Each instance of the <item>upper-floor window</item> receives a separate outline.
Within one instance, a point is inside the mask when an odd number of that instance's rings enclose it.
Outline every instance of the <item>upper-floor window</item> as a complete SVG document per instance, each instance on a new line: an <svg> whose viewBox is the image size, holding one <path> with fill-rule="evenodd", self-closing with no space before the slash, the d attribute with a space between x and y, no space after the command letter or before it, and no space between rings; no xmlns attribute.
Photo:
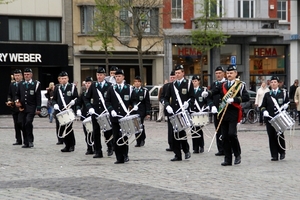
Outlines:
<svg viewBox="0 0 300 200"><path fill-rule="evenodd" d="M158 22L159 16L158 8L146 9L148 8L135 8L134 11L133 15L134 19L134 31L142 31L144 34L149 35L157 35L158 33L159 26Z"/></svg>
<svg viewBox="0 0 300 200"><path fill-rule="evenodd" d="M287 21L287 4L286 0L277 0L277 18L278 18L282 21Z"/></svg>
<svg viewBox="0 0 300 200"><path fill-rule="evenodd" d="M179 20L183 18L182 15L182 0L172 0L172 19L178 20L179 18Z"/></svg>
<svg viewBox="0 0 300 200"><path fill-rule="evenodd" d="M213 0L208 1L208 3L210 14L209 12L210 16L214 17L218 16L216 17L222 17L222 10L223 6L222 4L222 0Z"/></svg>
<svg viewBox="0 0 300 200"><path fill-rule="evenodd" d="M61 21L60 19L56 19L26 18L19 18L15 17L13 18L9 18L8 21L9 31L9 41L24 41L51 42L61 42Z"/></svg>
<svg viewBox="0 0 300 200"><path fill-rule="evenodd" d="M94 20L96 9L96 7L94 6L89 5L85 5L80 7L80 20L81 30L80 30L82 34L91 34L93 32L94 24Z"/></svg>
<svg viewBox="0 0 300 200"><path fill-rule="evenodd" d="M238 17L241 18L254 18L255 16L255 0L238 0Z"/></svg>
<svg viewBox="0 0 300 200"><path fill-rule="evenodd" d="M120 36L130 36L130 28L128 24L129 23L123 23L120 28ZM120 12L119 10L120 19L124 21L125 21L129 18L129 14L130 12L125 8L121 8Z"/></svg>

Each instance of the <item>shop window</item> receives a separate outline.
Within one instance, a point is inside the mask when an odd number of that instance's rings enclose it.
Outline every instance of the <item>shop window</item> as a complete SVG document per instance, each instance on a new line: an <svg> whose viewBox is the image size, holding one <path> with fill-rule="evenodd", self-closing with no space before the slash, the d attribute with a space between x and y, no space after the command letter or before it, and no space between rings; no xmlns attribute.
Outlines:
<svg viewBox="0 0 300 200"><path fill-rule="evenodd" d="M182 0L172 0L172 19L175 20L182 20L183 16L182 18Z"/></svg>
<svg viewBox="0 0 300 200"><path fill-rule="evenodd" d="M22 18L11 18L8 20L9 28L9 41L27 41L48 42L61 42L61 26L60 19L48 19Z"/></svg>
<svg viewBox="0 0 300 200"><path fill-rule="evenodd" d="M159 27L158 26L158 21L159 15L158 8L154 9L140 8L135 8L133 12L134 22L134 31L143 31L145 35L157 35Z"/></svg>
<svg viewBox="0 0 300 200"><path fill-rule="evenodd" d="M255 16L255 0L238 0L238 17L241 18L254 18Z"/></svg>
<svg viewBox="0 0 300 200"><path fill-rule="evenodd" d="M231 62L231 56L236 56L236 64L238 65L242 64L241 61L241 46L239 45L225 45L220 48L220 64L225 65L233 64Z"/></svg>
<svg viewBox="0 0 300 200"><path fill-rule="evenodd" d="M277 3L277 18L278 18L282 21L287 21L287 4L286 0L278 0Z"/></svg>

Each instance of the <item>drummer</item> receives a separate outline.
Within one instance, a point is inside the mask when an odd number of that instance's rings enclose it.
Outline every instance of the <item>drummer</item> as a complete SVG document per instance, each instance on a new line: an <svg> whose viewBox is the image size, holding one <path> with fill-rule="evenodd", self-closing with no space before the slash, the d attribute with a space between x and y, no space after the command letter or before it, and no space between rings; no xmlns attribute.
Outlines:
<svg viewBox="0 0 300 200"><path fill-rule="evenodd" d="M76 102L76 107L77 111L76 113L79 118L80 116L81 121L88 117L88 112L87 108L85 104L86 95L87 91L90 87L93 81L92 77L86 77L85 82L85 87L82 88L82 92ZM94 154L93 147L93 145L91 145L92 142L90 137L85 126L83 124L83 130L85 135L85 139L87 146L87 150L85 154L86 155ZM91 132L90 134L92 134Z"/></svg>
<svg viewBox="0 0 300 200"><path fill-rule="evenodd" d="M116 160L115 164L121 164L129 161L128 153L129 147L128 149L128 145L124 145L120 146L117 143L118 139L121 138L120 126L118 120L123 117L127 115L128 110L129 106L132 106L131 95L130 97L132 90L132 86L123 82L125 82L125 77L124 72L122 69L118 69L116 72L115 76L116 80L116 84L108 89L105 101L107 108L111 115L112 128L114 141L114 148L116 156ZM136 106L134 106L133 110L137 110L139 108ZM128 138L124 138L125 142Z"/></svg>
<svg viewBox="0 0 300 200"><path fill-rule="evenodd" d="M167 90L165 95L164 104L167 112L171 115L173 115L177 113L177 111L180 112L187 109L193 105L194 105L194 89L193 85L190 80L184 78L184 67L181 65L177 65L175 68L175 72L176 80L172 83L170 83L170 85ZM174 158L171 159L171 161L181 161L182 159L181 148L185 154L185 159L189 159L191 156L189 149L189 145L187 139L180 140L176 140L175 135L176 134L172 134L174 135L172 143L173 143L173 151L175 154ZM186 137L186 133L184 130L179 132L179 137L182 138Z"/></svg>
<svg viewBox="0 0 300 200"><path fill-rule="evenodd" d="M281 111L285 110L288 108L289 98L286 90L285 89L281 89L277 86L279 86L279 78L275 75L271 77L271 88L270 92L265 93L261 106L261 112L263 112L263 116L265 117L265 122L269 139L269 145L271 156L271 161L278 161L278 154L281 161L285 158L285 147L284 132L279 135L269 121L271 119L268 117L274 117L276 116L281 112L277 109L279 108L283 109ZM279 138L279 143L278 140L278 136ZM278 107L276 106L278 103Z"/></svg>
<svg viewBox="0 0 300 200"><path fill-rule="evenodd" d="M75 100L78 96L78 92L76 86L72 83L67 82L69 81L68 73L64 71L63 71L59 74L60 77L60 81L61 85L55 88L53 96L53 102L56 115L62 111L67 110L68 110L68 107L71 107L75 105ZM61 151L62 152L71 152L75 150L75 138L73 129L72 124L73 126L73 122L68 126L64 125L60 126L59 133L58 133L61 138L64 134L69 133L63 139L65 146Z"/></svg>
<svg viewBox="0 0 300 200"><path fill-rule="evenodd" d="M190 108L192 112L207 112L207 110L210 107L206 108L210 102L211 102L209 98L204 98L201 96L202 92L206 89L200 87L200 80L199 76L195 75L192 77L192 81L194 88L195 101L194 105ZM203 153L204 151L204 140L202 128L204 126L194 126L193 129L194 133L195 132L192 136L193 148L193 153Z"/></svg>
<svg viewBox="0 0 300 200"><path fill-rule="evenodd" d="M92 83L86 95L86 102L85 102L89 113L92 117L93 131L94 144L95 154L92 158L102 158L103 156L101 140L101 131L99 123L97 121L97 117L106 110L105 101L108 89L111 87L112 83L108 82L104 80L106 73L105 68L101 67L99 67L96 73L97 81ZM112 130L109 130L104 132L104 136L107 142L107 156L109 156L113 155L113 141L109 139L112 137Z"/></svg>

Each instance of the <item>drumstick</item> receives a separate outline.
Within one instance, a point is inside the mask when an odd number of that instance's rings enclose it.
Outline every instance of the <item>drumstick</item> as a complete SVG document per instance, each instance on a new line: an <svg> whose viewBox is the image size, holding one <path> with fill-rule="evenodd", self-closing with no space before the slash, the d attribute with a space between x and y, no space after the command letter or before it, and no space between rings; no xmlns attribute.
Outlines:
<svg viewBox="0 0 300 200"><path fill-rule="evenodd" d="M67 106L62 109L63 110L68 109L70 105L70 102ZM77 98L74 98L76 99L73 99L75 102Z"/></svg>
<svg viewBox="0 0 300 200"><path fill-rule="evenodd" d="M184 110L180 107L175 113L176 113L181 110ZM187 102L188 102L192 99L188 99ZM173 114L174 114L174 113L173 112Z"/></svg>
<svg viewBox="0 0 300 200"><path fill-rule="evenodd" d="M129 115L133 110L134 112L133 108L131 111L129 111L125 117ZM138 102L140 103L136 104L137 107L141 102Z"/></svg>

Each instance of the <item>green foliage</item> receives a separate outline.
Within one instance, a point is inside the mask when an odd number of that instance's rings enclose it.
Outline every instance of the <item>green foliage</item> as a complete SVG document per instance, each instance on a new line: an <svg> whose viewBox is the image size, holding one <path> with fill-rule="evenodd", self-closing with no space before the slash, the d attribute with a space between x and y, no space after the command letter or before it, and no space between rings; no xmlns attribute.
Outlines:
<svg viewBox="0 0 300 200"><path fill-rule="evenodd" d="M0 4L7 4L13 2L15 0L0 0Z"/></svg>

